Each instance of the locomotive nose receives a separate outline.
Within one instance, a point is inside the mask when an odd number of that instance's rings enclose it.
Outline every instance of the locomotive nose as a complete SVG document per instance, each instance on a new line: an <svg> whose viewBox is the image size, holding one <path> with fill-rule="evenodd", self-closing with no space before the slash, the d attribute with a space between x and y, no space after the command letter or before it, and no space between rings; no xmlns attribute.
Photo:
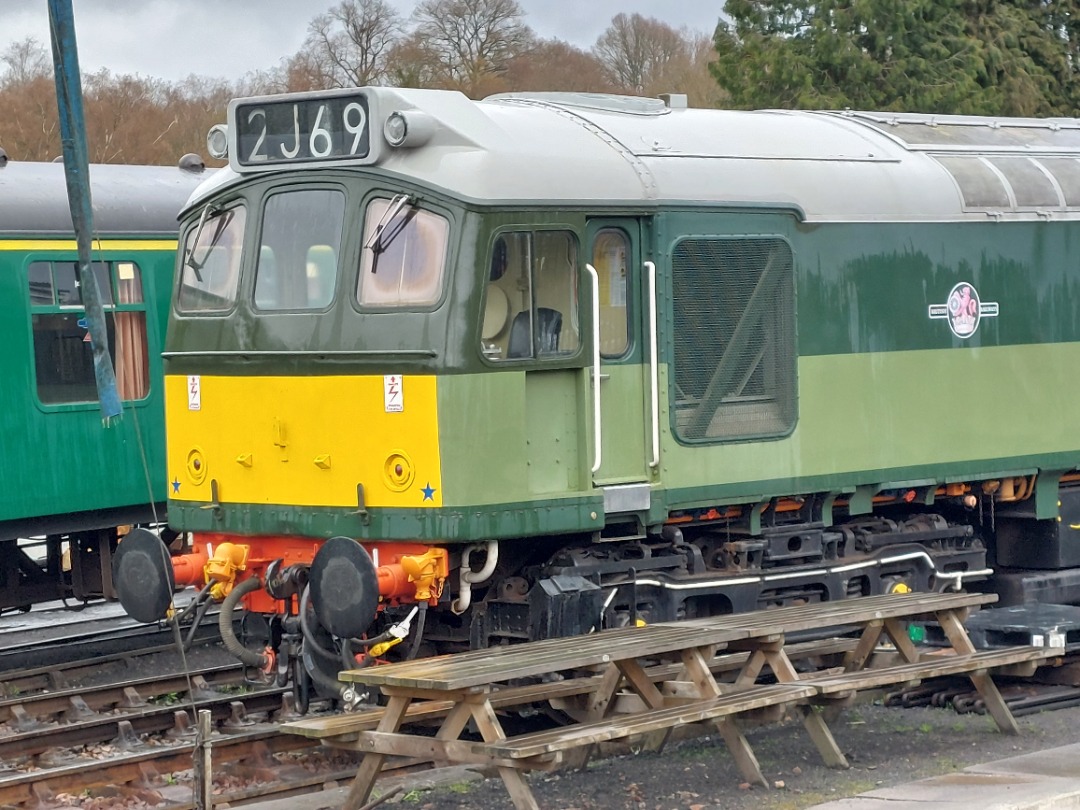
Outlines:
<svg viewBox="0 0 1080 810"><path fill-rule="evenodd" d="M343 638L358 638L366 632L375 618L380 593L378 576L373 561L361 544L347 537L332 537L321 545L312 562L309 579L312 605L321 624L335 636Z"/></svg>
<svg viewBox="0 0 1080 810"><path fill-rule="evenodd" d="M145 623L153 623L165 617L171 602L174 585L173 569L167 548L159 537L148 530L135 528L121 540L114 555L112 567L113 582L120 602L127 614L138 621Z"/></svg>

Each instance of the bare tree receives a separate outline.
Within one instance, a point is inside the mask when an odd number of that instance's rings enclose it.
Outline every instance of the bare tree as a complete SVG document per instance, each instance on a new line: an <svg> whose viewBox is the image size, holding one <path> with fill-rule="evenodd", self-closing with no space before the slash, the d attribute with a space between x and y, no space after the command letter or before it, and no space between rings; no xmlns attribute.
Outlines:
<svg viewBox="0 0 1080 810"><path fill-rule="evenodd" d="M475 97L490 77L505 71L509 60L526 50L533 41L533 32L523 21L524 12L517 0L423 0L414 12L418 45L425 50L431 63L438 68L441 85L455 88Z"/></svg>
<svg viewBox="0 0 1080 810"><path fill-rule="evenodd" d="M594 46L593 53L604 65L612 81L625 91L641 93L660 76L672 62L689 58L687 42L679 31L654 18L647 18L637 13L630 15L621 13L613 17L611 24L601 35Z"/></svg>
<svg viewBox="0 0 1080 810"><path fill-rule="evenodd" d="M644 95L655 96L665 93L682 93L687 95L690 105L694 107L716 108L726 106L729 97L725 90L716 82L709 69L709 63L718 58L712 39L708 35L682 29L681 33L685 46L682 53L669 60L653 75L642 89Z"/></svg>
<svg viewBox="0 0 1080 810"><path fill-rule="evenodd" d="M605 72L604 67L595 56L559 39L538 40L526 51L510 60L504 78L507 91L519 91L613 92L615 89Z"/></svg>
<svg viewBox="0 0 1080 810"><path fill-rule="evenodd" d="M313 19L302 50L291 59L287 71L297 83L307 83L313 86L305 89L363 86L381 83L385 76L387 56L402 34L402 21L395 9L384 0L343 0L339 4Z"/></svg>
<svg viewBox="0 0 1080 810"><path fill-rule="evenodd" d="M7 86L14 85L26 85L35 79L52 76L52 64L46 48L32 36L19 41L11 44L0 56L0 61L7 66L0 83Z"/></svg>
<svg viewBox="0 0 1080 810"><path fill-rule="evenodd" d="M399 87L444 89L443 72L434 52L426 44L418 33L414 33L400 41L391 49L387 59L387 80L389 84Z"/></svg>

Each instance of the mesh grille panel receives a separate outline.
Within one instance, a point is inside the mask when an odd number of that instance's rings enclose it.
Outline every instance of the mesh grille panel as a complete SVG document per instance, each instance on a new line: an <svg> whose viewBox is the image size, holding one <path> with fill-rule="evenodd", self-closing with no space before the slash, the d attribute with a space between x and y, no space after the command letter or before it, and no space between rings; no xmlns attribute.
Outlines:
<svg viewBox="0 0 1080 810"><path fill-rule="evenodd" d="M783 435L793 428L796 416L794 295L792 255L788 244L779 238L687 239L677 245L673 257L674 317L675 434L683 440L738 439Z"/></svg>

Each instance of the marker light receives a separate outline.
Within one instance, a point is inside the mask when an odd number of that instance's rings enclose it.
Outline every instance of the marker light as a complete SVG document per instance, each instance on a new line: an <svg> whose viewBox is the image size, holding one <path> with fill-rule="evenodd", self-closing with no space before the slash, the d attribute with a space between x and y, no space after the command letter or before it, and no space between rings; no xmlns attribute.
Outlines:
<svg viewBox="0 0 1080 810"><path fill-rule="evenodd" d="M207 135L207 148L211 156L217 159L224 159L228 154L228 131L226 125L218 124L210 128Z"/></svg>
<svg viewBox="0 0 1080 810"><path fill-rule="evenodd" d="M395 111L388 116L384 126L384 135L388 143L393 147L417 147L426 144L434 134L435 128L435 120L428 114L414 110L412 111Z"/></svg>

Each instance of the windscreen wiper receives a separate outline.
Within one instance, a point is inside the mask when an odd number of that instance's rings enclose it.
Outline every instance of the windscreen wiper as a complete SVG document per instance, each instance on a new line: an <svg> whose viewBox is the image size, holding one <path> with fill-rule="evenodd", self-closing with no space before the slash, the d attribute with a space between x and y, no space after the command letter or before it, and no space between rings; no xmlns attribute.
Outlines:
<svg viewBox="0 0 1080 810"><path fill-rule="evenodd" d="M402 229L402 227L387 233L387 226L392 223L405 206L411 202L411 196L403 193L392 199L383 215L364 244L364 249L370 249L377 255L385 250ZM388 237L384 241L384 234ZM374 273L375 262L372 269Z"/></svg>

